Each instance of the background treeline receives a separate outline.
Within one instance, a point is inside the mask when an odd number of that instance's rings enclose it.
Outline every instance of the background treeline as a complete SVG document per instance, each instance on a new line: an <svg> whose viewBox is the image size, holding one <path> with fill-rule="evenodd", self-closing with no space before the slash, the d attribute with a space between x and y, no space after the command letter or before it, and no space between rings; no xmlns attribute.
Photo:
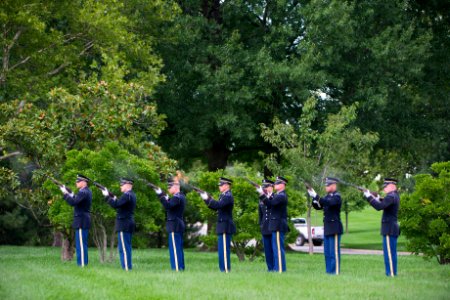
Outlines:
<svg viewBox="0 0 450 300"><path fill-rule="evenodd" d="M450 38L450 4L446 1L378 1L224 0L148 1L144 0L60 1L4 0L0 5L0 145L3 156L0 161L0 244L52 244L54 231L70 238L70 211L37 170L43 169L70 184L76 172L84 172L114 186L119 176L137 176L158 182L180 168L195 182L215 191L214 180L224 173L237 179L244 175L256 179L281 173L292 177L291 217L309 210L299 177L309 180L319 190L323 176L333 175L368 186L378 174L400 177L404 186L412 192L415 182L404 175L428 172L433 162L450 160ZM162 210L152 193L142 187L139 195L142 209L138 218L137 246L162 246L165 242ZM238 183L236 189L241 236L236 236L236 245L257 235L255 194L248 185ZM104 206L99 195L94 195L96 228L101 228L93 241L102 250L108 242L114 213ZM190 193L186 217L190 224L212 218L197 197ZM357 192L343 189L346 214L365 205ZM207 236L204 244L213 245L214 236Z"/></svg>

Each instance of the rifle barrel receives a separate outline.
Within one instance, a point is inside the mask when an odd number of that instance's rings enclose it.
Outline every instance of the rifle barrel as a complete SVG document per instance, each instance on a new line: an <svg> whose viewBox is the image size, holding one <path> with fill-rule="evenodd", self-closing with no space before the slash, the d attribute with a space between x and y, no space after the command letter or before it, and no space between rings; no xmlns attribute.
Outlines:
<svg viewBox="0 0 450 300"><path fill-rule="evenodd" d="M191 185L189 185L193 190L200 194L201 193L206 193L210 199L211 198L213 197L207 192L195 186Z"/></svg>
<svg viewBox="0 0 450 300"><path fill-rule="evenodd" d="M111 198L117 197L115 195L104 186L99 183L95 181L91 180L91 181L94 185L95 186L98 188L103 191L106 190L108 191L108 196Z"/></svg>
<svg viewBox="0 0 450 300"><path fill-rule="evenodd" d="M312 187L310 183L303 179L304 178L299 177L299 178L304 184L307 189L311 189Z"/></svg>
<svg viewBox="0 0 450 300"><path fill-rule="evenodd" d="M358 190L363 192L368 189L358 185L344 181L339 179L339 182L345 185L358 189ZM371 191L369 189L369 191L373 196L377 197L379 193Z"/></svg>
<svg viewBox="0 0 450 300"><path fill-rule="evenodd" d="M50 179L53 183L59 187L65 187L69 193L70 195L72 192L72 190L62 183L51 176L47 174L44 174L46 177Z"/></svg>
<svg viewBox="0 0 450 300"><path fill-rule="evenodd" d="M245 180L255 187L258 188L261 186L255 182L251 180L246 177L244 177Z"/></svg>

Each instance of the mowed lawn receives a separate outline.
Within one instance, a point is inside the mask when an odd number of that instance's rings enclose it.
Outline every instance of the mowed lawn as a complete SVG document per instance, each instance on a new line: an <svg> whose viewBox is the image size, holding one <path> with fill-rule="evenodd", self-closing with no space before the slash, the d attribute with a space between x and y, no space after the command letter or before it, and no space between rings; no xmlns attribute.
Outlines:
<svg viewBox="0 0 450 300"><path fill-rule="evenodd" d="M351 212L349 215L349 232L343 234L341 241L341 247L346 248L365 249L382 250L382 238L380 234L381 221L382 211L377 211L371 207L367 207L363 210L358 212ZM316 226L323 226L323 219L321 211L314 211L312 214L312 224ZM407 251L406 246L406 240L404 236L400 235L398 239L398 251ZM341 219L345 229L345 214L341 211Z"/></svg>
<svg viewBox="0 0 450 300"><path fill-rule="evenodd" d="M428 261L416 256L399 256L399 277L391 278L384 276L383 256L361 255L342 255L342 274L338 276L325 275L323 256L319 254L311 255L291 252L287 253L287 272L283 274L266 272L263 260L252 262L238 262L235 255L232 256L232 272L228 274L218 272L217 253L204 253L189 249L186 253L186 272L176 273L169 270L168 252L164 249L146 249L134 250L133 257L134 269L130 272L121 271L118 261L107 264L99 264L96 249L90 249L90 265L84 269L77 267L74 261L64 263L60 261L60 249L45 247L23 247L1 246L0 251L0 299L245 299L430 299L450 299L450 266L441 266L434 260Z"/></svg>

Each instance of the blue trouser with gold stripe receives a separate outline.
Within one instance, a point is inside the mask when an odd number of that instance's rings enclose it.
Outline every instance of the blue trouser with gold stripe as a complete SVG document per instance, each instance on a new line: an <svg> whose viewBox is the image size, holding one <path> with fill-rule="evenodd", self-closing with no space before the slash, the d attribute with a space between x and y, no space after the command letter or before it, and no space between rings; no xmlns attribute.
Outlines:
<svg viewBox="0 0 450 300"><path fill-rule="evenodd" d="M220 271L228 273L231 269L230 252L231 236L233 235L224 233L222 234L218 234L218 251L219 265Z"/></svg>
<svg viewBox="0 0 450 300"><path fill-rule="evenodd" d="M398 237L396 236L383 235L383 245L384 259L386 275L389 276L393 277L397 275L397 241Z"/></svg>
<svg viewBox="0 0 450 300"><path fill-rule="evenodd" d="M273 255L274 259L273 270L271 271L278 272L285 272L286 270L285 254L284 243L284 239L285 233L277 231L276 232L272 232L272 243Z"/></svg>
<svg viewBox="0 0 450 300"><path fill-rule="evenodd" d="M77 265L83 267L87 265L88 265L88 234L89 230L87 229L83 229L79 228L75 230L75 232L76 252L77 258Z"/></svg>
<svg viewBox="0 0 450 300"><path fill-rule="evenodd" d="M132 248L131 244L132 234L129 232L119 231L118 234L118 246L121 265L123 269L127 271L132 269Z"/></svg>
<svg viewBox="0 0 450 300"><path fill-rule="evenodd" d="M325 235L324 240L324 252L326 268L326 272L329 274L338 275L340 272L340 246L341 234L335 234L333 235Z"/></svg>
<svg viewBox="0 0 450 300"><path fill-rule="evenodd" d="M273 271L274 267L274 253L272 245L272 235L262 235L264 250L266 263L267 265L268 271Z"/></svg>
<svg viewBox="0 0 450 300"><path fill-rule="evenodd" d="M184 262L183 241L183 234L181 233L169 232L168 235L168 241L170 257L170 261L172 270L178 271L186 269L185 268Z"/></svg>

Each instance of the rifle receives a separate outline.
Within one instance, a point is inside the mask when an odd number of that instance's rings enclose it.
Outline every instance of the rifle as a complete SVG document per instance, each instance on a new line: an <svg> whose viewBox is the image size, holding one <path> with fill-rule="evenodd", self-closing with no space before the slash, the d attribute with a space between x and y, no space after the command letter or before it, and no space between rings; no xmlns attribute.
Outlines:
<svg viewBox="0 0 450 300"><path fill-rule="evenodd" d="M340 179L338 179L339 183L341 183L348 186L355 188L362 192L366 191L368 189L358 185L344 181ZM379 196L380 195L376 192L371 191L369 190L369 191L375 198ZM381 198L380 200L382 200Z"/></svg>
<svg viewBox="0 0 450 300"><path fill-rule="evenodd" d="M111 198L115 198L116 196L110 192L107 188L99 183L88 178L88 179L92 184L98 188L103 191L107 190L108 192L108 196Z"/></svg>
<svg viewBox="0 0 450 300"><path fill-rule="evenodd" d="M312 188L311 184L302 178L300 177L297 178L301 181L302 181L306 188L307 189L312 189Z"/></svg>
<svg viewBox="0 0 450 300"><path fill-rule="evenodd" d="M141 178L142 181L148 186L154 190L160 189L163 190L160 187L146 180Z"/></svg>
<svg viewBox="0 0 450 300"><path fill-rule="evenodd" d="M56 185L59 187L65 187L69 194L72 194L73 193L71 189L67 187L62 183L51 176L47 174L44 173L43 175L45 176L49 179Z"/></svg>
<svg viewBox="0 0 450 300"><path fill-rule="evenodd" d="M200 194L202 193L206 193L208 196L208 198L212 198L212 196L207 192L195 186L191 185L189 185L193 190Z"/></svg>
<svg viewBox="0 0 450 300"><path fill-rule="evenodd" d="M256 188L258 188L261 186L255 182L251 180L246 177L244 177L244 179Z"/></svg>

